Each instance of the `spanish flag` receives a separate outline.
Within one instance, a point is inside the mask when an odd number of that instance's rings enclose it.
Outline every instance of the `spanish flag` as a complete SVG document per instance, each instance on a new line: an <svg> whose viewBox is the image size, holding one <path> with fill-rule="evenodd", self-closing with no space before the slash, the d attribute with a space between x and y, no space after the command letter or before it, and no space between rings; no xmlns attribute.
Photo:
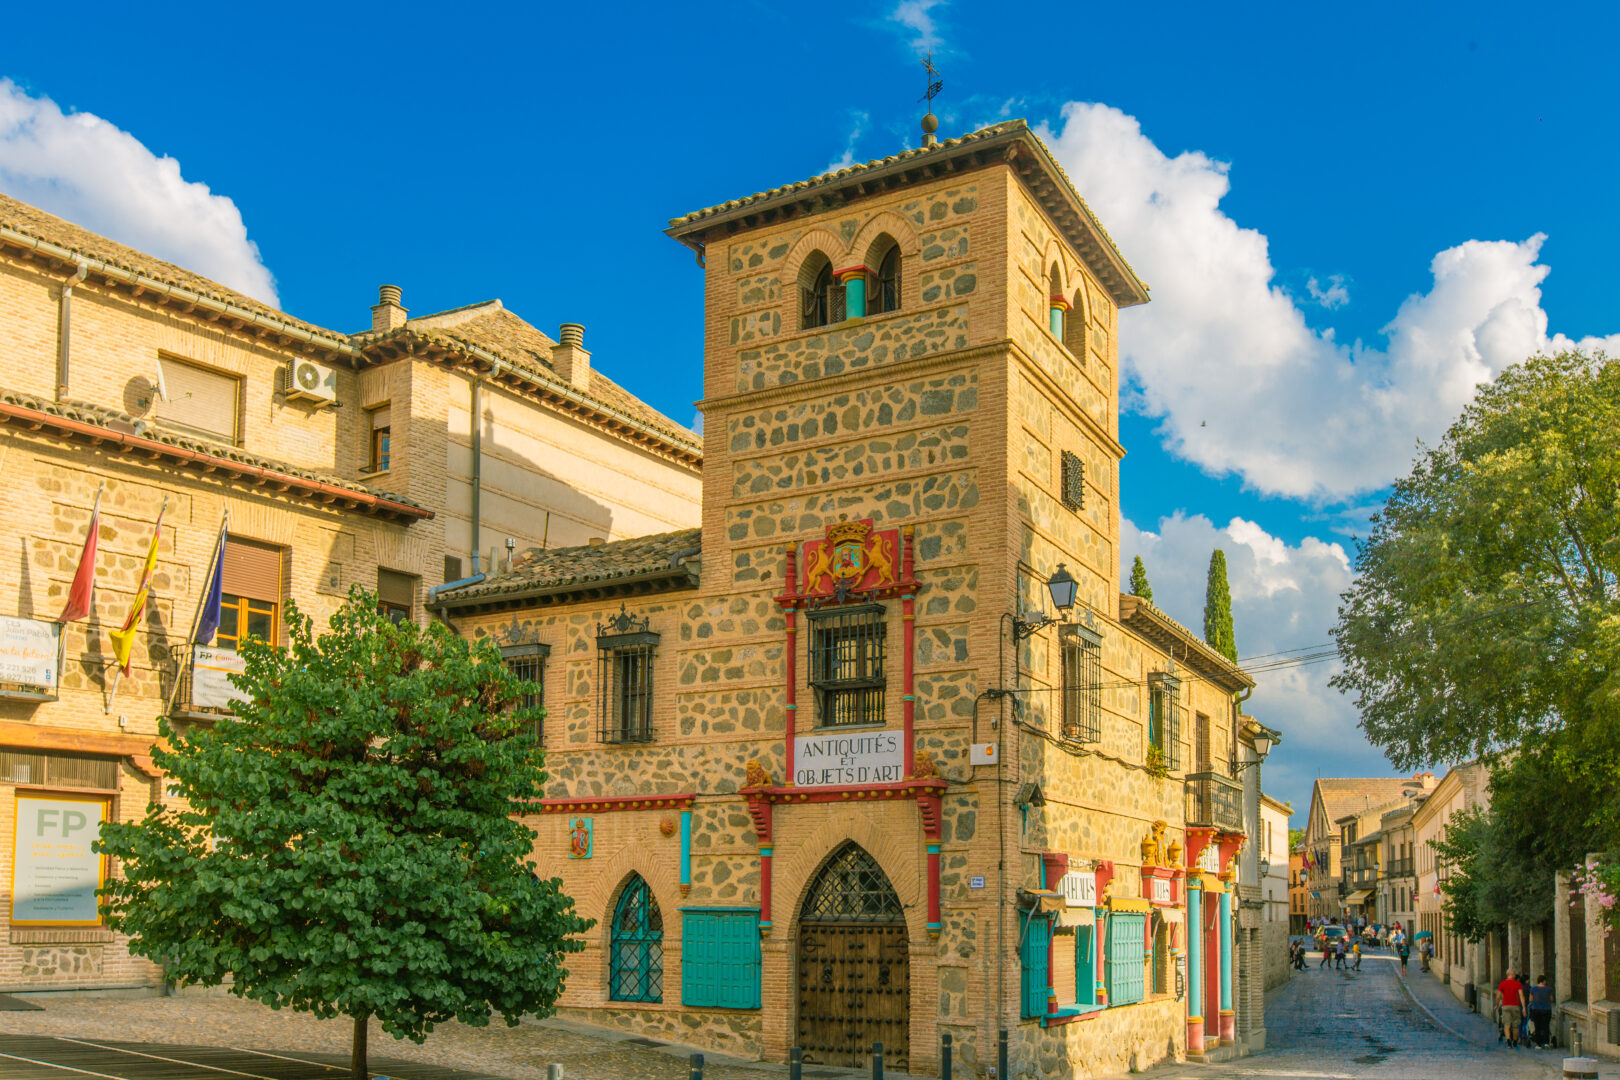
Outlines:
<svg viewBox="0 0 1620 1080"><path fill-rule="evenodd" d="M167 502L166 498L155 524L138 589L130 610L121 629L108 631L121 674L128 675L134 638L144 614L157 561L162 522Z"/></svg>

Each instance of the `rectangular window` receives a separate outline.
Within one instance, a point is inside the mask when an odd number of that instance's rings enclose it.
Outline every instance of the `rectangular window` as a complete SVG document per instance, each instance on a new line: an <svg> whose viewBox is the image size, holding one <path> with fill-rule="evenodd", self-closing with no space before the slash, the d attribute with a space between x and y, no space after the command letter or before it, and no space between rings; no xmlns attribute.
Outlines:
<svg viewBox="0 0 1620 1080"><path fill-rule="evenodd" d="M1096 982L1095 955L1096 927L1092 925L1075 926L1076 1004L1083 1008L1096 1006Z"/></svg>
<svg viewBox="0 0 1620 1080"><path fill-rule="evenodd" d="M85 757L54 753L0 751L0 781L16 784L68 788L81 788L116 791L119 786L119 763L117 759Z"/></svg>
<svg viewBox="0 0 1620 1080"><path fill-rule="evenodd" d="M1025 926L1021 958L1021 1015L1026 1018L1046 1015L1048 999L1048 948L1051 932L1050 918L1046 915L1023 912L1019 915Z"/></svg>
<svg viewBox="0 0 1620 1080"><path fill-rule="evenodd" d="M163 384L163 397L154 404L153 416L162 425L185 433L234 444L238 443L241 405L242 381L239 377L161 355L157 361Z"/></svg>
<svg viewBox="0 0 1620 1080"><path fill-rule="evenodd" d="M532 643L525 644L501 646L501 654L507 668L514 676L533 685L517 702L517 706L525 710L544 709L544 697L545 663L550 651L550 645ZM533 734L538 744L544 745L543 732L544 712L534 721Z"/></svg>
<svg viewBox="0 0 1620 1080"><path fill-rule="evenodd" d="M885 675L884 668L886 633L885 610L881 604L862 604L810 612L810 683L816 693L819 726L879 724L884 722Z"/></svg>
<svg viewBox="0 0 1620 1080"><path fill-rule="evenodd" d="M1094 743L1102 741L1102 648L1100 635L1085 626L1067 625L1061 628L1063 692L1062 696L1064 737L1073 741Z"/></svg>
<svg viewBox="0 0 1620 1080"><path fill-rule="evenodd" d="M659 635L650 631L650 617L631 617L621 605L621 613L598 625L599 740L606 743L645 742L652 739L653 665Z"/></svg>
<svg viewBox="0 0 1620 1080"><path fill-rule="evenodd" d="M1154 672L1149 675L1149 746L1161 755L1166 768L1177 771L1181 768L1181 730L1180 679L1165 672Z"/></svg>
<svg viewBox="0 0 1620 1080"><path fill-rule="evenodd" d="M718 910L684 910L681 969L682 1003L687 1006L745 1009L761 1008L761 958L758 909L723 909Z"/></svg>
<svg viewBox="0 0 1620 1080"><path fill-rule="evenodd" d="M1107 917L1107 950L1105 956L1107 975L1108 1000L1111 1007L1139 1002L1144 998L1145 950L1145 912L1110 912Z"/></svg>
<svg viewBox="0 0 1620 1080"><path fill-rule="evenodd" d="M379 606L384 615L395 624L412 620L417 580L415 576L384 569L378 569L378 592Z"/></svg>
<svg viewBox="0 0 1620 1080"><path fill-rule="evenodd" d="M390 468L391 407L385 406L370 411L371 428L368 472L384 472Z"/></svg>
<svg viewBox="0 0 1620 1080"><path fill-rule="evenodd" d="M1085 508L1084 464L1077 454L1066 450L1061 453L1061 498L1066 508L1077 512Z"/></svg>
<svg viewBox="0 0 1620 1080"><path fill-rule="evenodd" d="M285 575L285 550L279 547L234 537L227 537L222 573L222 596L221 619L215 642L222 648L239 649L242 638L252 635L273 644L279 640L279 615Z"/></svg>

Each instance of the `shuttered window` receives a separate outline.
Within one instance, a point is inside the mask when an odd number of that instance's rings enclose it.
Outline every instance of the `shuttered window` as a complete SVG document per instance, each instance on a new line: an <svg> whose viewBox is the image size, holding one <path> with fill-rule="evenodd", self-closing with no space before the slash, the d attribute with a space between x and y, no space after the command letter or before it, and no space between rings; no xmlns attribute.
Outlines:
<svg viewBox="0 0 1620 1080"><path fill-rule="evenodd" d="M228 536L222 572L222 595L221 620L217 636L220 647L237 649L242 638L251 635L269 642L277 642L279 630L278 618L284 579L285 549L275 546Z"/></svg>
<svg viewBox="0 0 1620 1080"><path fill-rule="evenodd" d="M1045 915L1025 913L1021 917L1027 921L1021 956L1021 1015L1026 1018L1038 1017L1046 1014L1048 995L1048 947L1051 931L1050 919Z"/></svg>
<svg viewBox="0 0 1620 1080"><path fill-rule="evenodd" d="M759 939L759 914L757 909L684 910L681 967L682 1003L687 1006L751 1009L761 1008L761 953Z"/></svg>
<svg viewBox="0 0 1620 1080"><path fill-rule="evenodd" d="M1146 957L1145 912L1110 912L1107 918L1107 949L1105 957L1109 1006L1117 1006L1135 1003L1143 1000Z"/></svg>
<svg viewBox="0 0 1620 1080"><path fill-rule="evenodd" d="M1096 929L1094 925L1080 925L1075 928L1076 1003L1082 1007L1096 1005L1095 939Z"/></svg>
<svg viewBox="0 0 1620 1080"><path fill-rule="evenodd" d="M159 357L158 361L163 380L164 398L155 404L154 417L163 425L189 433L234 444L238 441L241 391L241 381L239 377L166 357Z"/></svg>
<svg viewBox="0 0 1620 1080"><path fill-rule="evenodd" d="M415 576L384 569L378 569L378 593L380 610L395 624L412 619L417 580Z"/></svg>

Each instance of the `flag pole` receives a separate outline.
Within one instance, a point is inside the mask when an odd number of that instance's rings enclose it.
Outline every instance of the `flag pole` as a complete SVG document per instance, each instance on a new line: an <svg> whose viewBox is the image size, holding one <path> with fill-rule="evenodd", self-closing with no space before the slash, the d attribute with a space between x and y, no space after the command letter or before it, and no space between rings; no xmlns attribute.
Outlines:
<svg viewBox="0 0 1620 1080"><path fill-rule="evenodd" d="M58 694L60 694L61 679L65 669L65 634L66 624L59 618L57 622L58 636L57 647L58 657L57 684ZM100 505L107 481L101 479L93 504L90 522L91 527L99 528L98 518ZM92 577L92 587L91 592L93 609L94 590Z"/></svg>
<svg viewBox="0 0 1620 1080"><path fill-rule="evenodd" d="M221 538L226 534L228 528L229 510L228 506L223 510L219 532L216 535L214 550L208 573L204 580L204 593L208 590L217 571L222 552ZM206 600L206 596L199 593L199 601L194 611L190 631L184 644L187 650L194 646L197 629ZM181 681L181 670L185 663L183 659L177 669L175 679L164 708L163 716L169 715L178 697Z"/></svg>
<svg viewBox="0 0 1620 1080"><path fill-rule="evenodd" d="M123 672L122 666L115 664L112 682L103 715L110 715ZM165 493L155 524L152 545L154 554L161 541L161 524L171 496ZM144 568L142 583L149 598L150 584L144 579ZM137 596L139 597L142 589L138 585ZM129 629L133 632L135 628L133 624Z"/></svg>

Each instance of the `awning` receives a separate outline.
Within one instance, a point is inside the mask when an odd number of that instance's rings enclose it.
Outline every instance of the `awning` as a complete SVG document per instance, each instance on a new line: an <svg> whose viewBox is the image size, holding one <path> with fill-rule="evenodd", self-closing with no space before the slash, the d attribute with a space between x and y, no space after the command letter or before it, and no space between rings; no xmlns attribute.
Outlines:
<svg viewBox="0 0 1620 1080"><path fill-rule="evenodd" d="M1040 913L1060 912L1066 910L1067 905L1064 897L1054 890L1038 889L1018 889L1017 899L1020 907Z"/></svg>
<svg viewBox="0 0 1620 1080"><path fill-rule="evenodd" d="M1094 909L1087 907L1077 907L1071 906L1058 913L1056 923L1059 927L1070 927L1095 926L1095 916Z"/></svg>
<svg viewBox="0 0 1620 1080"><path fill-rule="evenodd" d="M1371 890L1362 890L1351 893L1346 899L1346 903L1350 905L1361 905L1365 903L1371 895Z"/></svg>

